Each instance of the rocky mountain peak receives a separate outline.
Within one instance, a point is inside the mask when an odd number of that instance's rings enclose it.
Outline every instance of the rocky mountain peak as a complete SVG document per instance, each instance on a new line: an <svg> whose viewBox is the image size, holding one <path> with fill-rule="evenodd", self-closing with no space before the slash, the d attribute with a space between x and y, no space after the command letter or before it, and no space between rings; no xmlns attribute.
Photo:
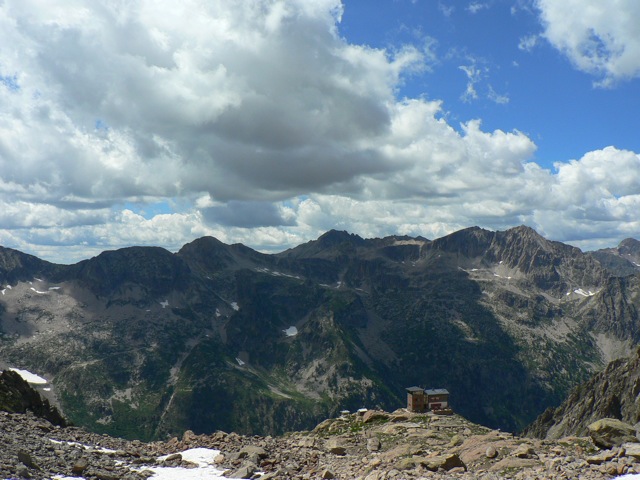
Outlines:
<svg viewBox="0 0 640 480"><path fill-rule="evenodd" d="M159 295L182 285L188 280L189 268L182 260L170 252L160 247L129 247L113 251L106 251L89 260L83 261L67 269L66 277L75 279L98 295L105 296L117 291L126 285L135 285L142 288L150 294Z"/></svg>
<svg viewBox="0 0 640 480"><path fill-rule="evenodd" d="M209 273L216 272L234 265L236 261L228 245L215 238L210 236L206 236L195 240L185 245L178 251L177 256L183 259L196 270L203 271Z"/></svg>
<svg viewBox="0 0 640 480"><path fill-rule="evenodd" d="M356 234L352 234L345 231L330 230L318 238L283 252L278 256L292 258L334 258L353 251L358 247L366 245L366 240Z"/></svg>
<svg viewBox="0 0 640 480"><path fill-rule="evenodd" d="M34 275L52 275L58 270L57 266L31 255L20 252L11 248L0 247L0 283L13 283L33 278Z"/></svg>
<svg viewBox="0 0 640 480"><path fill-rule="evenodd" d="M356 246L364 245L365 240L357 234L352 234L346 231L340 231L332 229L320 236L317 240L317 244L323 248L329 248L345 244Z"/></svg>
<svg viewBox="0 0 640 480"><path fill-rule="evenodd" d="M640 241L632 238L628 238L619 243L618 247L603 249L588 253L613 275L622 277L637 274L640 270Z"/></svg>
<svg viewBox="0 0 640 480"><path fill-rule="evenodd" d="M625 255L640 255L640 241L633 238L628 238L621 241L618 247L620 254Z"/></svg>

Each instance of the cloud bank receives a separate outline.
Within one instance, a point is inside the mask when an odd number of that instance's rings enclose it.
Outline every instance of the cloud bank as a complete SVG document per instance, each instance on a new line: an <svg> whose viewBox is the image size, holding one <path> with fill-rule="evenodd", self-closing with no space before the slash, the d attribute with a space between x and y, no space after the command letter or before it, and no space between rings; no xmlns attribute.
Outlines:
<svg viewBox="0 0 640 480"><path fill-rule="evenodd" d="M368 236L407 234L435 237L472 225L503 229L525 222L555 239L593 245L640 233L637 213L640 201L640 159L637 153L609 147L586 153L581 159L558 159L552 172L534 162L535 143L520 131L484 131L478 119L450 126L440 101L421 98L397 98L404 76L429 69L430 54L410 45L389 51L351 44L339 34L343 6L339 0L176 1L160 0L111 1L65 0L45 5L35 0L6 0L0 3L0 106L0 243L57 261L72 262L110 248L134 244L152 244L174 249L200 235L213 235L226 242L242 242L264 250L298 244L335 227ZM640 19L640 9L633 0L615 2L618 8L606 8L608 24L592 15L563 15L563 5L598 6L598 2L540 0L538 4L546 27L545 37L577 65L606 83L638 75L638 38L628 18Z"/></svg>

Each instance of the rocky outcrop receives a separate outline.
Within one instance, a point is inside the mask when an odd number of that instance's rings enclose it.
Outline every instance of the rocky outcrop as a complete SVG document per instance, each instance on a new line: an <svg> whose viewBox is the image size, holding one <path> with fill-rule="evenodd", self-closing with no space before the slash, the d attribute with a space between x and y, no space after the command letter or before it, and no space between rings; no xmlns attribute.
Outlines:
<svg viewBox="0 0 640 480"><path fill-rule="evenodd" d="M549 408L541 415L525 431L525 435L533 437L555 439L569 435L585 435L589 433L589 426L595 422L610 418L632 425L636 425L640 419L640 406L636 400L640 390L640 348L633 357L613 361L601 372L594 375L591 379L572 390L566 400L558 408Z"/></svg>
<svg viewBox="0 0 640 480"><path fill-rule="evenodd" d="M636 429L630 425L617 419L605 418L588 425L588 432L595 445L604 449L610 449L614 447L619 447L626 443L636 443L640 441L637 437Z"/></svg>
<svg viewBox="0 0 640 480"><path fill-rule="evenodd" d="M12 413L22 413L31 412L37 416L47 420L55 425L65 426L67 423L56 407L53 407L48 400L41 397L39 393L35 390L16 372L10 370L0 371L0 411Z"/></svg>

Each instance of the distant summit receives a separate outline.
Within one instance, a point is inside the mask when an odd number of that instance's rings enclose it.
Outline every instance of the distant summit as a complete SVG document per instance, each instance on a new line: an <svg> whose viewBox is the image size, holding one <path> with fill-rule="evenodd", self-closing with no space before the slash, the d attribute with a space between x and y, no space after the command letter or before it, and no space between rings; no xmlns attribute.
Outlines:
<svg viewBox="0 0 640 480"><path fill-rule="evenodd" d="M589 253L614 275L619 276L626 276L640 273L640 241L632 238L628 238L619 243L618 247L599 250L594 252Z"/></svg>

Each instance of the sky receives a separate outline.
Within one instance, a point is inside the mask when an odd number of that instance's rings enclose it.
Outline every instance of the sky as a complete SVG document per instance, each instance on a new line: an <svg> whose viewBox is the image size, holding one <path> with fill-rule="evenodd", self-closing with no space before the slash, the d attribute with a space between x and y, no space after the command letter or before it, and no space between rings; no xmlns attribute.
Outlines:
<svg viewBox="0 0 640 480"><path fill-rule="evenodd" d="M226 243L242 243L260 251L276 252L316 238L329 229L345 230L369 238L400 234L436 238L473 225L498 231L525 224L547 237L589 250L617 245L624 237L640 238L640 3L636 0L297 0L57 0L0 0L0 244L58 263L73 263L111 249L135 245L156 245L174 251L200 236L211 235Z"/></svg>

